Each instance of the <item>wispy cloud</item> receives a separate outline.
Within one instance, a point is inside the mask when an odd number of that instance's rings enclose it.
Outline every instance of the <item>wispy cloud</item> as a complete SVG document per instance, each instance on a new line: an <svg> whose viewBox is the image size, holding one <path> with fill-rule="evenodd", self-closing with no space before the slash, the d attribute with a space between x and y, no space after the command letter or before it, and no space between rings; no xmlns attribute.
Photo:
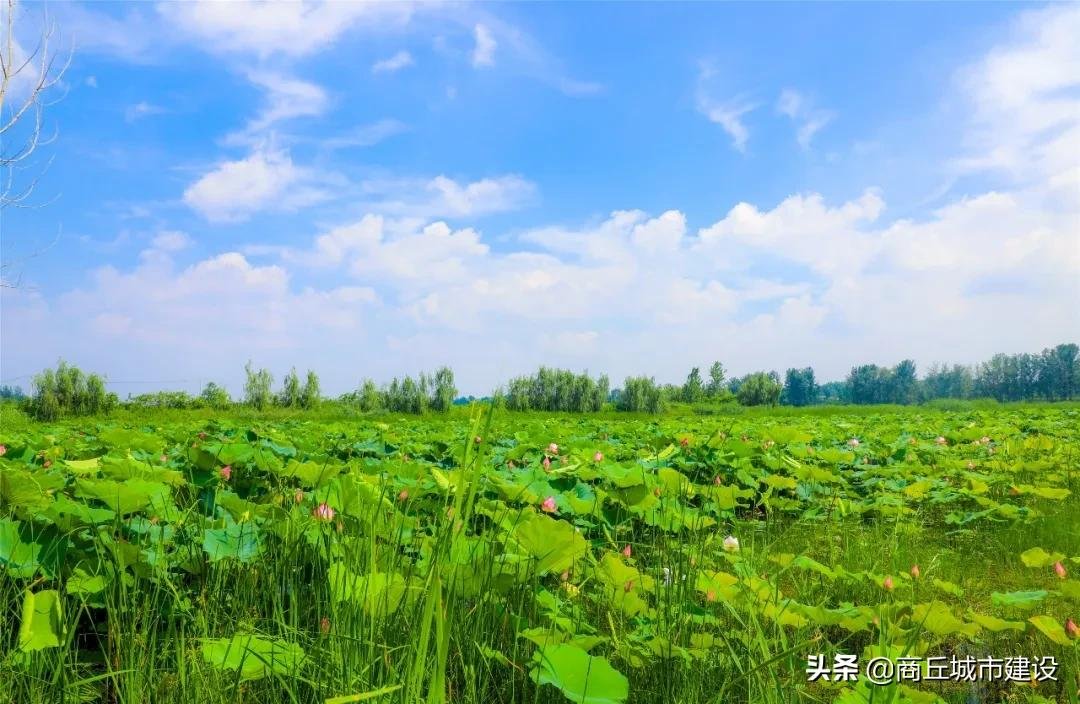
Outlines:
<svg viewBox="0 0 1080 704"><path fill-rule="evenodd" d="M371 71L373 74L386 73L393 73L408 67L412 66L416 63L409 51L402 50L389 57L375 62L372 66Z"/></svg>
<svg viewBox="0 0 1080 704"><path fill-rule="evenodd" d="M331 137L315 140L320 147L333 150L348 148L373 146L389 138L407 131L409 127L404 123L394 119L384 119L368 124L359 126L347 132Z"/></svg>
<svg viewBox="0 0 1080 704"><path fill-rule="evenodd" d="M714 97L712 84L717 73L709 62L702 62L699 67L696 90L697 110L710 121L720 126L732 138L732 147L744 154L750 134L743 117L758 107L758 103L752 102L742 95L720 101Z"/></svg>
<svg viewBox="0 0 1080 704"><path fill-rule="evenodd" d="M791 119L796 125L796 140L802 149L809 149L813 137L836 117L833 112L820 109L814 106L805 95L793 89L787 88L782 91L777 102L777 110Z"/></svg>
<svg viewBox="0 0 1080 704"><path fill-rule="evenodd" d="M251 71L246 74L250 81L264 90L265 96L264 103L257 116L248 123L244 129L226 136L224 142L233 145L251 145L259 143L265 139L267 131L281 122L300 117L314 117L324 114L330 104L329 97L323 88L313 83L282 74L260 71Z"/></svg>
<svg viewBox="0 0 1080 704"><path fill-rule="evenodd" d="M163 114L167 112L166 108L144 101L128 106L125 110L124 116L126 122L132 123L146 117L154 115Z"/></svg>
<svg viewBox="0 0 1080 704"><path fill-rule="evenodd" d="M475 67L490 67L495 65L494 56L497 47L497 43L490 29L485 24L476 24L474 28L474 34L475 46L472 55L472 65Z"/></svg>

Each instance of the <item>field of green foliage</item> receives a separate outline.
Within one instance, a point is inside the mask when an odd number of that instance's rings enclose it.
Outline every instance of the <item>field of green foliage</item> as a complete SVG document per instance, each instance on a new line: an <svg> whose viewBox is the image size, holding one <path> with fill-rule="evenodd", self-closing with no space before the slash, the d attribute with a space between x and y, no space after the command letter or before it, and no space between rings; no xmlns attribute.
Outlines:
<svg viewBox="0 0 1080 704"><path fill-rule="evenodd" d="M1048 405L952 410L870 408L721 415L558 415L467 409L440 417L387 415L329 418L193 413L128 415L39 424L7 416L0 428L0 700L3 704L282 702L786 702L1078 702L1080 693L1080 409ZM837 655L890 659L935 658L1055 658L1056 673L886 683L810 676L815 656L833 664Z"/></svg>

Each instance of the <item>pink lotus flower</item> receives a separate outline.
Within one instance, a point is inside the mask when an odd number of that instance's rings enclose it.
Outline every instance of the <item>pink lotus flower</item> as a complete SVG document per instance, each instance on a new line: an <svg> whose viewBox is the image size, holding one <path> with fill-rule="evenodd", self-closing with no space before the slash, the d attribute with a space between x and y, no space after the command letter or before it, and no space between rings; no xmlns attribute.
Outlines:
<svg viewBox="0 0 1080 704"><path fill-rule="evenodd" d="M554 455L558 454L559 446L553 442L548 445L547 450L548 454Z"/></svg>
<svg viewBox="0 0 1080 704"><path fill-rule="evenodd" d="M858 439L856 438L852 438L848 441L848 445L852 447L858 447L860 443Z"/></svg>
<svg viewBox="0 0 1080 704"><path fill-rule="evenodd" d="M336 511L326 503L322 502L313 509L313 515L316 520L324 522L328 522L333 521Z"/></svg>
<svg viewBox="0 0 1080 704"><path fill-rule="evenodd" d="M548 513L552 513L556 511L556 504L555 500L553 496L549 496L542 502L541 507L543 511Z"/></svg>
<svg viewBox="0 0 1080 704"><path fill-rule="evenodd" d="M409 498L409 494L407 490L403 489L398 493L397 500L400 502L404 502Z"/></svg>
<svg viewBox="0 0 1080 704"><path fill-rule="evenodd" d="M225 481L229 481L231 477L232 469L230 465L226 465L219 470L219 476Z"/></svg>
<svg viewBox="0 0 1080 704"><path fill-rule="evenodd" d="M632 554L632 550L631 545L627 544L622 551L622 555L627 558L630 558Z"/></svg>
<svg viewBox="0 0 1080 704"><path fill-rule="evenodd" d="M1068 619L1065 625L1065 629L1069 636L1073 638L1080 638L1080 627L1072 619Z"/></svg>
<svg viewBox="0 0 1080 704"><path fill-rule="evenodd" d="M917 564L913 564L911 568L910 572L913 578L918 579L921 575L921 570Z"/></svg>
<svg viewBox="0 0 1080 704"><path fill-rule="evenodd" d="M718 475L716 475L713 480L714 485L717 486L722 486L723 482L721 477Z"/></svg>
<svg viewBox="0 0 1080 704"><path fill-rule="evenodd" d="M893 580L890 576L886 576L882 584L883 588L888 591L892 591L894 588L894 584Z"/></svg>
<svg viewBox="0 0 1080 704"><path fill-rule="evenodd" d="M542 461L542 465L546 472L550 470L551 462L549 458L550 457L545 456Z"/></svg>
<svg viewBox="0 0 1080 704"><path fill-rule="evenodd" d="M1065 568L1062 563L1059 561L1054 564L1054 570L1057 576L1062 579L1066 579L1067 572Z"/></svg>
<svg viewBox="0 0 1080 704"><path fill-rule="evenodd" d="M51 467L53 461L49 460L45 460L44 464L43 462L43 468L47 468Z"/></svg>
<svg viewBox="0 0 1080 704"><path fill-rule="evenodd" d="M594 454L593 458L594 462L601 462L603 459L603 454L599 451L598 451Z"/></svg>
<svg viewBox="0 0 1080 704"><path fill-rule="evenodd" d="M0 444L0 456L3 456L7 451L6 445Z"/></svg>
<svg viewBox="0 0 1080 704"><path fill-rule="evenodd" d="M715 590L708 590L706 594L706 600L709 602L716 602L717 596Z"/></svg>

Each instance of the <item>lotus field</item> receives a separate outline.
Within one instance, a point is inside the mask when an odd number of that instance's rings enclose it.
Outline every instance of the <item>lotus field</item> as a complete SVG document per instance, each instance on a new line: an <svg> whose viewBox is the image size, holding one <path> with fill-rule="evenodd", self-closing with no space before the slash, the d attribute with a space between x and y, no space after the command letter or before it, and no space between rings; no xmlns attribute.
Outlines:
<svg viewBox="0 0 1080 704"><path fill-rule="evenodd" d="M461 409L443 417L147 414L44 424L5 422L0 439L0 702L15 704L103 703L452 702L1077 702L1080 698L1080 412L1074 406L1029 405L982 410L850 409L720 415L561 415ZM871 683L865 668L875 658L897 665L896 674ZM961 667L997 658L1008 664L991 677ZM930 676L936 658L949 664L944 676ZM854 661L858 672L844 677L840 664Z"/></svg>

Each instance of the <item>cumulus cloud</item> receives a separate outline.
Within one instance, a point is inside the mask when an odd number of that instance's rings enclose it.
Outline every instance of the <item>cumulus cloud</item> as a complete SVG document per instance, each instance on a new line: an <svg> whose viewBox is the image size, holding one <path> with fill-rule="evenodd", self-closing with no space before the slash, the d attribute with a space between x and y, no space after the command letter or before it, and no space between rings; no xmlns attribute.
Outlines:
<svg viewBox="0 0 1080 704"><path fill-rule="evenodd" d="M982 360L994 352L1034 350L1080 336L1080 257L1077 192L1068 190L1071 164L1057 152L1080 127L1080 112L1061 109L1075 99L1075 73L1050 64L1071 61L1072 7L1058 6L1026 15L1014 37L958 77L974 107L963 169L996 170L1014 178L1008 184L953 199L932 212L898 219L889 212L886 194L872 187L839 200L808 191L767 203L736 202L705 226L688 224L701 213L628 209L576 224L550 224L521 232L461 226L471 218L522 207L536 197L536 186L521 176L505 175L470 182L446 177L365 182L365 215L293 238L289 245L220 253L178 266L186 239L161 232L130 268L103 268L74 292L48 299L26 291L4 291L3 338L34 340L33 345L3 345L4 370L33 371L43 360L67 353L76 338L91 367L109 372L123 365L198 366L237 379L248 356L281 369L304 363L323 372L328 390L343 391L367 374L380 379L449 362L466 392L483 394L499 382L543 363L608 372L617 383L625 375L645 372L675 382L691 367L720 359L734 372L813 364L823 379L841 377L854 362L892 363L909 355L920 363ZM263 148L240 160L222 163L189 187L184 200L209 219L238 219L264 209L281 209L313 176L293 164L286 152ZM805 105L790 94L783 108L802 116ZM992 141L991 125L1002 128L1001 141ZM1048 76L1017 68L1045 66ZM132 350L119 362L116 349Z"/></svg>
<svg viewBox="0 0 1080 704"><path fill-rule="evenodd" d="M245 158L222 163L190 185L183 194L184 202L212 222L241 221L262 210L293 210L325 200L329 196L325 191L314 184L314 176L307 170L295 165L287 152L264 149L257 149Z"/></svg>

